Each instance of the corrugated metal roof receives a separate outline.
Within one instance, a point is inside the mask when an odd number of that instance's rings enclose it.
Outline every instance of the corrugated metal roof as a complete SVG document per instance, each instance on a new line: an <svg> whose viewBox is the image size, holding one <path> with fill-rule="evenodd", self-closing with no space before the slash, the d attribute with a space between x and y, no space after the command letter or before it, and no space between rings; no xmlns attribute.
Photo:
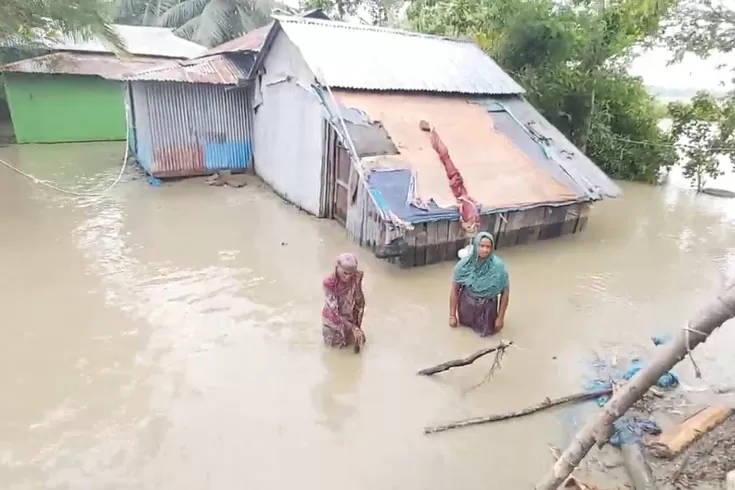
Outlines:
<svg viewBox="0 0 735 490"><path fill-rule="evenodd" d="M362 110L374 121L380 121L400 153L396 155L383 155L361 160L364 168L412 169L416 175L415 196L425 203L433 200L440 208L456 207L456 199L449 187L445 169L430 144L430 135L420 129L420 121L427 121L434 127L451 154L454 163L462 176L469 195L488 210L515 208L533 205L550 205L580 201L580 197L577 192L530 161L531 157L518 147L502 133L493 130L493 119L484 107L467 101L463 98L420 94L361 92L346 92L337 90L333 92L338 101L345 106Z"/></svg>
<svg viewBox="0 0 735 490"><path fill-rule="evenodd" d="M598 199L605 197L615 198L621 195L621 190L600 168L570 142L563 133L547 120L527 101L521 97L504 98L477 100L477 102L490 109L492 105L500 103L505 110L519 123L527 130L531 130L547 140L554 161L561 169L566 174L578 184L577 188L582 188L591 199Z"/></svg>
<svg viewBox="0 0 735 490"><path fill-rule="evenodd" d="M230 60L224 55L215 55L210 57L188 60L167 62L151 69L145 70L128 77L127 80L142 81L164 81L190 83L236 85L240 79L247 77L247 73L241 70L234 61Z"/></svg>
<svg viewBox="0 0 735 490"><path fill-rule="evenodd" d="M219 45L207 51L204 55L210 55L224 53L251 51L256 52L260 51L269 32L274 23L271 23L256 29L242 36Z"/></svg>
<svg viewBox="0 0 735 490"><path fill-rule="evenodd" d="M189 58L201 55L206 51L205 47L176 36L171 29L161 27L114 25L113 27L125 43L127 51L133 55L175 58ZM98 39L83 40L68 36L64 36L58 41L46 40L42 42L47 48L62 51L73 51L103 53L113 53L113 48Z"/></svg>
<svg viewBox="0 0 735 490"><path fill-rule="evenodd" d="M336 88L395 91L418 91L452 93L497 95L526 93L524 89L507 74L474 43L400 30L297 17L276 16L276 27L269 33L260 57L265 57L270 46L281 30L299 48L305 60L321 82Z"/></svg>
<svg viewBox="0 0 735 490"><path fill-rule="evenodd" d="M0 72L21 73L52 74L86 75L99 76L106 79L115 80L121 80L126 76L157 65L161 63L161 58L132 57L131 59L121 59L109 54L96 54L60 52L14 62L0 67Z"/></svg>
<svg viewBox="0 0 735 490"><path fill-rule="evenodd" d="M266 25L255 29L239 37L209 49L203 56L224 53L244 52L248 51L253 52L259 52L263 45L267 36L275 22L271 22ZM298 15L298 17L319 19L329 21L329 17L320 9L312 9Z"/></svg>

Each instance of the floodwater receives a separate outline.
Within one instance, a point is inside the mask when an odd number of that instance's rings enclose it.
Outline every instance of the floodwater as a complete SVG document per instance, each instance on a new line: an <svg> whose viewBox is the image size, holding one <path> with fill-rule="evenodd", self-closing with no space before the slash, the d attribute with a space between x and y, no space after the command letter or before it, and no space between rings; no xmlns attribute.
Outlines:
<svg viewBox="0 0 735 490"><path fill-rule="evenodd" d="M512 297L503 338L515 341L493 378L483 384L490 359L428 379L415 376L418 369L470 353L495 341L446 326L450 264L403 271L356 248L336 223L312 219L256 184L240 189L207 186L201 178L153 187L132 168L106 198L69 198L0 168L0 484L4 490L35 489L200 490L316 488L362 490L527 489L551 462L548 444L564 444L583 415L579 408L545 413L519 420L425 436L424 425L518 408L582 389L592 358L652 352L650 335L674 332L735 273L735 202L695 195L676 182L665 188L623 183L624 198L597 205L583 234L499 251L511 269ZM321 278L330 271L336 253L355 250L365 271L367 348L361 355L324 349L320 338ZM2 147L0 157L35 175L69 188L92 191L115 178L123 145L89 145ZM731 350L735 329L724 328L695 353L708 384L723 385L735 382ZM676 372L693 384L690 364L683 363Z"/></svg>

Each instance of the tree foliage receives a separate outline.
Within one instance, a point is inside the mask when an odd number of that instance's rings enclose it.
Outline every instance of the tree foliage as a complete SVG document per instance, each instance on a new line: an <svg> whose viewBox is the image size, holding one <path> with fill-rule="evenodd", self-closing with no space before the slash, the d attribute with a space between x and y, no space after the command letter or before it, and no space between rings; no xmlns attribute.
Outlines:
<svg viewBox="0 0 735 490"><path fill-rule="evenodd" d="M632 56L632 48L659 32L663 21L675 0L620 0L604 3L584 0L562 3L549 0L414 0L408 11L409 22L417 30L436 34L472 38L526 88L531 102L554 124L613 177L649 181L656 178L660 169L674 163L675 155L667 135L658 127L660 111L640 80L627 75L627 68Z"/></svg>
<svg viewBox="0 0 735 490"><path fill-rule="evenodd" d="M365 23L384 26L391 25L395 25L399 23L400 12L405 2L402 0L301 0L301 6L304 10L317 8L322 10L333 19L338 20L345 20L354 17Z"/></svg>
<svg viewBox="0 0 735 490"><path fill-rule="evenodd" d="M735 100L730 97L720 102L707 92L700 92L689 102L677 102L669 104L669 113L672 120L672 137L682 141L679 150L684 174L691 182L698 192L704 188L708 178L714 179L724 174L720 164L721 159L735 157Z"/></svg>
<svg viewBox="0 0 735 490"><path fill-rule="evenodd" d="M208 47L215 46L244 34L269 22L271 13L276 9L289 13L294 13L293 9L275 0L116 0L116 17L118 21L136 25L157 25L174 28L177 35Z"/></svg>
<svg viewBox="0 0 735 490"><path fill-rule="evenodd" d="M85 39L96 37L109 43L120 51L125 49L124 43L111 26L112 19L108 3L104 0L1 0L0 5L0 42L4 46L18 46L36 43L45 39L55 40L64 35Z"/></svg>
<svg viewBox="0 0 735 490"><path fill-rule="evenodd" d="M688 52L704 58L708 57L712 52L731 52L735 47L735 4L724 0L681 0L676 7L667 18L667 28L662 37L666 44L675 49L675 60L680 60Z"/></svg>

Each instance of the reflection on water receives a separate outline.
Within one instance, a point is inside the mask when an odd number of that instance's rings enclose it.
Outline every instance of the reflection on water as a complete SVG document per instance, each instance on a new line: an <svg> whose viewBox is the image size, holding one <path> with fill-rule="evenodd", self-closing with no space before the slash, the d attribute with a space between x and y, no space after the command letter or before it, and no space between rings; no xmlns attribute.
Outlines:
<svg viewBox="0 0 735 490"><path fill-rule="evenodd" d="M591 358L625 352L649 351L651 334L672 333L735 273L735 217L732 201L693 194L675 180L666 189L623 183L624 198L597 205L584 234L500 251L512 273L513 293L504 337L517 343L492 381L468 391L486 376L487 361L428 380L414 375L419 368L474 351L491 341L446 326L450 264L405 271L381 262L354 246L335 223L310 218L254 183L242 189L208 187L199 179L152 187L132 169L108 197L76 199L54 193L0 168L0 261L3 328L0 337L0 478L4 488L142 489L265 488L308 487L366 489L486 488L489 480L501 488L523 488L545 469L549 461L547 443L560 443L582 412L545 413L524 420L427 437L421 427L431 423L515 408L580 389ZM345 250L357 251L365 272L369 344L361 357L322 349L319 322L322 277L331 269L335 255ZM122 145L50 145L0 149L0 156L43 178L80 190L92 190L115 177ZM735 370L727 350L735 335L726 329L696 352L708 383L734 382ZM691 367L682 364L678 373L691 384Z"/></svg>

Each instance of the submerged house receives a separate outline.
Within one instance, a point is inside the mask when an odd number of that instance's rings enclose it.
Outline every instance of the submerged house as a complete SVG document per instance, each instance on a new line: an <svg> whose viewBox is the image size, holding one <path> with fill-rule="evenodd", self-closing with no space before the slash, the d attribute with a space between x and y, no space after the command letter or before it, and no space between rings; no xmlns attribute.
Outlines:
<svg viewBox="0 0 735 490"><path fill-rule="evenodd" d="M100 40L79 41L72 38L44 42L44 55L4 65L0 69L4 76L6 93L16 139L20 143L46 143L125 140L127 131L122 81L125 76L159 64L165 60L189 58L202 54L207 48L175 36L170 28L115 25L115 29L126 45L127 54L118 56L111 47Z"/></svg>
<svg viewBox="0 0 735 490"><path fill-rule="evenodd" d="M239 37L208 50L194 59L165 63L127 77L126 95L131 113L129 119L131 126L131 148L144 170L152 176L161 178L186 177L210 174L221 171L241 172L249 169L252 158L252 90L240 86L241 81L247 79L255 59L274 23L270 23ZM321 10L316 9L299 15L303 17L329 19Z"/></svg>
<svg viewBox="0 0 735 490"><path fill-rule="evenodd" d="M462 177L472 199L479 203L482 228L495 234L498 248L583 231L592 202L620 194L617 186L523 98L524 89L473 43L391 29L289 17L278 17L270 30L251 74L254 102L254 164L256 173L280 195L314 216L338 219L347 229L352 239L383 257L391 257L405 266L422 265L456 258L466 241L445 169L420 123L426 121L438 131Z"/></svg>
<svg viewBox="0 0 735 490"><path fill-rule="evenodd" d="M439 133L463 179L471 197L480 204L481 227L494 234L500 247L583 231L592 202L620 194L617 186L522 97L525 91L473 43L390 29L299 18L278 17L270 30L251 74L254 102L254 164L256 173L283 197L314 216L336 219L344 225L352 239L383 257L391 257L405 266L422 265L456 258L458 249L467 243L443 165L431 145L428 134L419 127L426 120Z"/></svg>
<svg viewBox="0 0 735 490"><path fill-rule="evenodd" d="M127 77L125 91L130 111L129 121L131 125L129 142L138 162L146 172L155 177L166 178L205 175L225 170L234 171L246 171L251 160L252 109L250 91L237 85L240 80L246 78L253 63L253 57L247 53L239 54L218 54L190 60L167 63Z"/></svg>

